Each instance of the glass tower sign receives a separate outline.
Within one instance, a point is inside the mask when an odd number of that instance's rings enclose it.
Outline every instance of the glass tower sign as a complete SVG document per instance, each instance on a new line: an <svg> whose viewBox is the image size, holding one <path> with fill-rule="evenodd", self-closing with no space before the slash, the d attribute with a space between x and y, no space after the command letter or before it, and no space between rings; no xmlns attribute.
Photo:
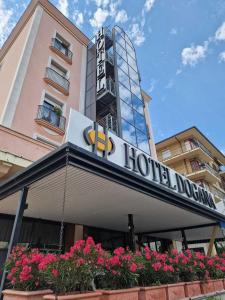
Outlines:
<svg viewBox="0 0 225 300"><path fill-rule="evenodd" d="M136 58L135 50L131 41L125 32L120 27L116 26L111 30L103 28L99 31L94 40L88 47L87 64L86 99L86 115L103 126L113 131L119 136L131 144L150 154L149 139L149 135L144 112L144 104L141 93L140 80Z"/></svg>

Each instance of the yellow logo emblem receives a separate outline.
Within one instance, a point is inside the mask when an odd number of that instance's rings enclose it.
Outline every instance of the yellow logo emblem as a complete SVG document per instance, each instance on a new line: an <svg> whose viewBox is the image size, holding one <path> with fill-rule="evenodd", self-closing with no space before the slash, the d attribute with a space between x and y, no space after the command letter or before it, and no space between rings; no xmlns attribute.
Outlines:
<svg viewBox="0 0 225 300"><path fill-rule="evenodd" d="M98 124L96 123L94 123L94 128L91 126L87 127L84 131L84 138L86 142L88 145L92 145L93 149L92 149L95 154L98 150L99 151L103 152L103 157L106 157L111 154L115 151L115 145L111 137L108 137L108 131L104 129L104 132L98 131Z"/></svg>

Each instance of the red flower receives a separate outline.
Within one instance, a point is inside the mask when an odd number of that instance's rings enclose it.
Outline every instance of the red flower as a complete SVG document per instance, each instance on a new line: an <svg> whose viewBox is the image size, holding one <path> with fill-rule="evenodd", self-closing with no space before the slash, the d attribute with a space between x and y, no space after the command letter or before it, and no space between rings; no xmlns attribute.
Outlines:
<svg viewBox="0 0 225 300"><path fill-rule="evenodd" d="M53 269L52 271L52 275L55 277L58 277L59 275L59 271L57 269Z"/></svg>
<svg viewBox="0 0 225 300"><path fill-rule="evenodd" d="M121 255L125 253L125 249L122 247L118 247L120 248L115 249L113 253L116 255L120 256Z"/></svg>
<svg viewBox="0 0 225 300"><path fill-rule="evenodd" d="M134 273L137 271L137 265L134 263L132 263L130 267L130 271Z"/></svg>
<svg viewBox="0 0 225 300"><path fill-rule="evenodd" d="M91 251L90 245L86 245L84 249L83 248L83 253L86 255L90 253Z"/></svg>
<svg viewBox="0 0 225 300"><path fill-rule="evenodd" d="M93 245L94 247L95 243L92 237L88 237L86 241L86 245Z"/></svg>
<svg viewBox="0 0 225 300"><path fill-rule="evenodd" d="M157 263L152 264L152 268L156 271L160 270L162 266L163 265L159 262L155 262Z"/></svg>
<svg viewBox="0 0 225 300"><path fill-rule="evenodd" d="M104 259L102 257L98 257L97 260L97 264L100 265L104 265Z"/></svg>

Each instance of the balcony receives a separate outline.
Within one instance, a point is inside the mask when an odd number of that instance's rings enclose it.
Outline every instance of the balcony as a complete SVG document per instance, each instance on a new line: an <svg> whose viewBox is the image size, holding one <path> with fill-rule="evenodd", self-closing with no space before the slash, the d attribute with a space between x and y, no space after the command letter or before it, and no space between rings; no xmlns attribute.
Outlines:
<svg viewBox="0 0 225 300"><path fill-rule="evenodd" d="M210 189L213 194L218 200L219 201L224 200L225 202L225 192L224 192L221 190L213 186L211 186Z"/></svg>
<svg viewBox="0 0 225 300"><path fill-rule="evenodd" d="M219 178L218 179L218 174L213 168L208 165L204 163L199 166L194 168L192 166L192 173L187 174L186 177L191 180L194 181L202 179L212 184L218 182Z"/></svg>
<svg viewBox="0 0 225 300"><path fill-rule="evenodd" d="M38 124L56 132L60 135L64 135L65 131L65 125L66 121L65 117L59 115L53 110L48 107L43 105L39 105L38 107L38 111L37 116L35 120L37 124Z"/></svg>
<svg viewBox="0 0 225 300"><path fill-rule="evenodd" d="M47 67L46 69L45 78L44 76L44 81L61 92L62 93L67 96L69 95L69 90L70 82L63 76L54 70L54 69Z"/></svg>
<svg viewBox="0 0 225 300"><path fill-rule="evenodd" d="M106 128L111 131L115 133L116 134L118 134L118 126L116 117L115 117L110 114L107 115L99 120L98 121L99 125L100 125L105 128Z"/></svg>
<svg viewBox="0 0 225 300"><path fill-rule="evenodd" d="M180 160L187 159L192 159L197 157L201 159L202 161L209 162L213 160L213 156L212 155L202 144L197 141L194 141L197 143L191 145L191 149L187 149L185 145L183 145L180 147L171 151L171 155L170 156L165 158L159 157L159 159L167 164L172 164Z"/></svg>
<svg viewBox="0 0 225 300"><path fill-rule="evenodd" d="M55 38L53 38L52 41L50 48L50 49L67 62L67 63L72 64L72 59L73 53L62 43L57 39Z"/></svg>

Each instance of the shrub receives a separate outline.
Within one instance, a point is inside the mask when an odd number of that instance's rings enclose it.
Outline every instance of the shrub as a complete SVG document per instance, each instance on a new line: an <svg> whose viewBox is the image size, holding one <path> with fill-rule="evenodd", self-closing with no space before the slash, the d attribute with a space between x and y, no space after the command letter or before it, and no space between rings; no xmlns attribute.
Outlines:
<svg viewBox="0 0 225 300"><path fill-rule="evenodd" d="M138 276L137 271L139 267L136 262L133 253L128 249L120 248L115 249L112 255L108 255L105 259L103 272L98 276L100 288L115 289L130 288L138 284Z"/></svg>
<svg viewBox="0 0 225 300"><path fill-rule="evenodd" d="M43 258L43 254L39 253L38 249L29 250L24 247L16 246L12 251L10 256L5 265L5 268L8 273L7 278L14 289L26 291L32 291L44 288L46 285L44 279L42 275L39 271L38 267L41 262Z"/></svg>

